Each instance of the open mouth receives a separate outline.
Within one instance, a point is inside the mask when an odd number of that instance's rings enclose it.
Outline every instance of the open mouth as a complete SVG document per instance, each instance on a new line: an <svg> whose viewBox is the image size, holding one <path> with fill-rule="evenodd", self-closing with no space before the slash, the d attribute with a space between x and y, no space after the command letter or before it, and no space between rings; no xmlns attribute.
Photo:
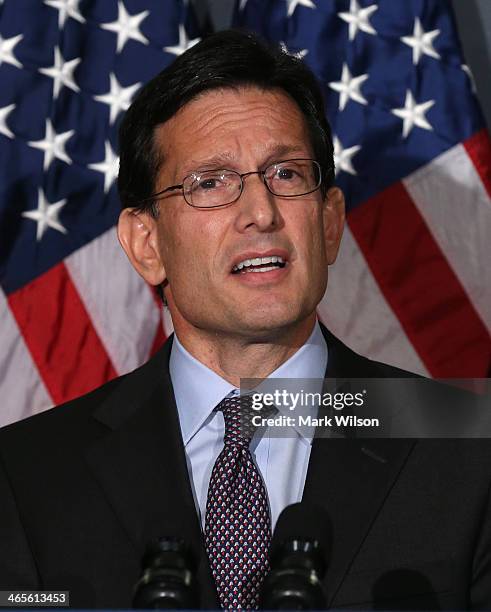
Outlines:
<svg viewBox="0 0 491 612"><path fill-rule="evenodd" d="M271 256L267 257L246 259L233 266L231 273L233 274L264 273L283 268L287 265L285 260L280 256Z"/></svg>

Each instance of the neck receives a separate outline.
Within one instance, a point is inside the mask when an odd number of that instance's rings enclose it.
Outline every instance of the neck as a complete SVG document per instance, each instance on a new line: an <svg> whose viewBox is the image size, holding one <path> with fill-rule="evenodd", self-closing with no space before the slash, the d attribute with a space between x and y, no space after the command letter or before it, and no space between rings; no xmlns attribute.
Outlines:
<svg viewBox="0 0 491 612"><path fill-rule="evenodd" d="M255 337L213 332L195 328L184 328L175 324L175 332L180 342L189 353L199 361L236 387L240 387L240 380L251 378L265 378L278 368L302 347L312 333L316 320L315 312L305 320L289 327L271 331L266 335Z"/></svg>

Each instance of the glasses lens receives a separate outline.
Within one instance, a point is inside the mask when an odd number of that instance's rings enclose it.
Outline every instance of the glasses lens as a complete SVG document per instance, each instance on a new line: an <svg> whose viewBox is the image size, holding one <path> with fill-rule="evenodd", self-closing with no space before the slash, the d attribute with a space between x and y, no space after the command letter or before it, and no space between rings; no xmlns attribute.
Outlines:
<svg viewBox="0 0 491 612"><path fill-rule="evenodd" d="M218 170L195 173L185 178L183 185L184 195L188 203L195 207L202 208L208 208L225 205L234 201L239 197L241 189L241 179L239 174L230 170Z"/></svg>
<svg viewBox="0 0 491 612"><path fill-rule="evenodd" d="M319 164L312 160L289 160L270 166L265 173L265 178L269 188L272 193L279 196L292 197L302 195L316 190L320 185L321 180Z"/></svg>

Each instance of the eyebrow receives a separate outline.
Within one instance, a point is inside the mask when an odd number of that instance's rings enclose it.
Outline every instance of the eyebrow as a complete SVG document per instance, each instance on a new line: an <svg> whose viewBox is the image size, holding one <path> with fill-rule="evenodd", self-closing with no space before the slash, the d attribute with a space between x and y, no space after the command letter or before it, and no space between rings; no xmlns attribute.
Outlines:
<svg viewBox="0 0 491 612"><path fill-rule="evenodd" d="M230 152L223 152L198 160L194 160L192 159L187 162L184 168L185 173L188 174L193 171L205 169L209 167L211 168L215 168L228 164L236 162L236 156Z"/></svg>
<svg viewBox="0 0 491 612"><path fill-rule="evenodd" d="M238 162L236 155L230 152L223 152L198 160L191 159L185 166L184 171L186 175L194 171L218 168L226 168L230 164L234 165ZM263 162L258 166L267 166L275 160L279 160L289 155L310 156L305 147L297 145L278 144L273 146L266 154Z"/></svg>

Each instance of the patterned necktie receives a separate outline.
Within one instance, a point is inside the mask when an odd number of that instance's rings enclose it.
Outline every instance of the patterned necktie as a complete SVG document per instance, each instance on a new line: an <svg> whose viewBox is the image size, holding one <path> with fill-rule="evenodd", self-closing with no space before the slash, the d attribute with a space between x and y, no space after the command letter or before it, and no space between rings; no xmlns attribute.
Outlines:
<svg viewBox="0 0 491 612"><path fill-rule="evenodd" d="M266 490L260 474L253 461L249 447L254 431L251 422L250 399L237 397L225 398L216 409L223 411L225 422L224 447L213 467L208 491L205 526L205 544L222 609L257 609L260 587L269 569L268 555L271 538L271 525Z"/></svg>

